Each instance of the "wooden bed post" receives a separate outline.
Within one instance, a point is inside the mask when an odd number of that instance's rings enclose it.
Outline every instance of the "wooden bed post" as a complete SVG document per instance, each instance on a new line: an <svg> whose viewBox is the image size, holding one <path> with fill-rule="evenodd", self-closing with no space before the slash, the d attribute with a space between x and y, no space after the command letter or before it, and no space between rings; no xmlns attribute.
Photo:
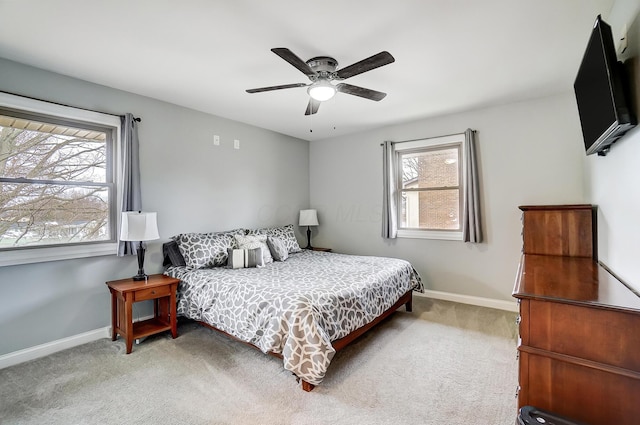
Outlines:
<svg viewBox="0 0 640 425"><path fill-rule="evenodd" d="M301 380L302 384L302 389L307 392L308 392L312 391L315 387L315 385L313 384L311 384L303 380Z"/></svg>

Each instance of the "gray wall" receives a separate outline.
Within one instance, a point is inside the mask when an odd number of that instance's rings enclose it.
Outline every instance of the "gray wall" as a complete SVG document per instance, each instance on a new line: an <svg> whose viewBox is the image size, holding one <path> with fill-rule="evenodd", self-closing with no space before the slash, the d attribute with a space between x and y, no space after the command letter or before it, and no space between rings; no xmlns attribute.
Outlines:
<svg viewBox="0 0 640 425"><path fill-rule="evenodd" d="M599 259L609 267L622 279L640 292L640 264L638 260L640 233L640 167L638 166L640 158L640 127L636 127L612 146L607 157L590 156L585 159L588 200L598 206L598 242ZM636 115L640 117L640 3L636 0L617 0L607 22L611 25L615 39L620 39L623 27L628 27L628 50L618 58L624 61L633 60L635 64L635 72L632 78L635 83L634 97L636 108Z"/></svg>
<svg viewBox="0 0 640 425"><path fill-rule="evenodd" d="M0 58L0 90L84 108L118 114L129 112L143 119L139 129L143 206L144 211L157 211L160 240L149 243L145 268L148 273L161 271L161 244L174 234L191 231L223 230L238 227L254 227L297 223L298 210L309 207L309 142L152 99L67 77L8 61ZM137 272L137 261L131 257L119 258L114 255L102 257L16 266L0 267L0 355L93 330L110 325L110 300L105 281L129 277ZM134 316L149 314L149 305L136 305ZM221 146L213 146L213 134L221 136ZM240 150L233 149L233 139L240 139ZM305 241L301 233L298 240Z"/></svg>
<svg viewBox="0 0 640 425"><path fill-rule="evenodd" d="M320 223L314 236L314 245L331 247L340 252L379 255L404 258L411 261L422 277L428 289L464 295L510 301L522 243L519 204L558 204L583 202L583 148L577 111L573 94L568 94L408 123L350 136L311 142L311 207L318 209ZM401 141L463 132L468 127L476 130L486 242L477 245L454 241L411 239L384 240L381 236L382 160L381 142L385 140Z"/></svg>

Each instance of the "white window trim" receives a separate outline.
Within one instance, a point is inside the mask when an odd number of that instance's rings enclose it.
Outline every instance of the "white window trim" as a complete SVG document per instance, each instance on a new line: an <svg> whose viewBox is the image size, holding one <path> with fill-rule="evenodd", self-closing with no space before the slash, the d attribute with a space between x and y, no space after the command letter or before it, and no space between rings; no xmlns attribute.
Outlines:
<svg viewBox="0 0 640 425"><path fill-rule="evenodd" d="M13 109L65 119L83 121L89 123L94 123L116 128L114 138L113 160L115 164L114 176L116 189L113 195L116 196L117 211L121 211L121 202L119 198L122 183L121 145L121 125L119 116L111 115L57 104L0 92L0 106ZM0 267L6 266L53 261L109 255L117 255L117 242L109 241L79 245L20 248L13 250L3 250L0 256ZM120 214L116 214L116 222L112 224L118 229L120 224Z"/></svg>
<svg viewBox="0 0 640 425"><path fill-rule="evenodd" d="M466 166L467 162L466 153L466 139L464 133L410 141L396 144L394 147L397 154L405 151L425 148L442 146L454 144L460 144L461 171L460 192L462 198L462 206L461 215L465 208L466 199L464 197L464 182L466 182ZM463 241L463 229L454 231L444 230L431 230L405 229L397 228L397 238L431 239ZM398 167L398 156L394 162ZM394 176L397 188L397 182L398 176ZM397 198L396 202L399 206L399 201ZM397 192L393 195L398 197Z"/></svg>

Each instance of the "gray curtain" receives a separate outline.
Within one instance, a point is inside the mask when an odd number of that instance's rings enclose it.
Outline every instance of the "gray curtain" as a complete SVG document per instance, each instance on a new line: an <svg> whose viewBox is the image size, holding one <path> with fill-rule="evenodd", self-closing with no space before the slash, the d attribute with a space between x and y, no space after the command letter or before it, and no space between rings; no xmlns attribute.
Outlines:
<svg viewBox="0 0 640 425"><path fill-rule="evenodd" d="M461 218L463 227L463 239L465 242L478 243L482 242L481 217L480 213L479 188L478 171L475 144L475 131L468 128L465 132L467 165L465 187L465 195L464 210Z"/></svg>
<svg viewBox="0 0 640 425"><path fill-rule="evenodd" d="M131 211L142 211L141 202L140 172L139 159L139 144L137 126L137 121L130 112L121 117L122 128L121 143L121 162L123 169L123 175L121 199L122 212ZM117 256L132 255L137 254L137 248L134 241L119 241Z"/></svg>
<svg viewBox="0 0 640 425"><path fill-rule="evenodd" d="M397 237L397 209L395 197L395 151L393 142L386 140L383 144L383 204L382 227L382 237L392 239Z"/></svg>

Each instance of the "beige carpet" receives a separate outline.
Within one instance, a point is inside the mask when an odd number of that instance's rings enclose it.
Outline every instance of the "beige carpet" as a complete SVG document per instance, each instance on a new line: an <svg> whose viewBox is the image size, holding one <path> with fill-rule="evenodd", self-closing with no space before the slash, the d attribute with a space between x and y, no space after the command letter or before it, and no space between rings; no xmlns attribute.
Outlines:
<svg viewBox="0 0 640 425"><path fill-rule="evenodd" d="M515 393L517 378L515 313L415 297L413 314L400 311L335 357L323 384L310 393L302 392L291 374L283 370L281 361L193 323L181 324L178 338L174 340L166 333L150 338L135 346L131 355L124 355L124 342L104 339L0 371L0 424L373 424L453 424L513 425L516 417Z"/></svg>

